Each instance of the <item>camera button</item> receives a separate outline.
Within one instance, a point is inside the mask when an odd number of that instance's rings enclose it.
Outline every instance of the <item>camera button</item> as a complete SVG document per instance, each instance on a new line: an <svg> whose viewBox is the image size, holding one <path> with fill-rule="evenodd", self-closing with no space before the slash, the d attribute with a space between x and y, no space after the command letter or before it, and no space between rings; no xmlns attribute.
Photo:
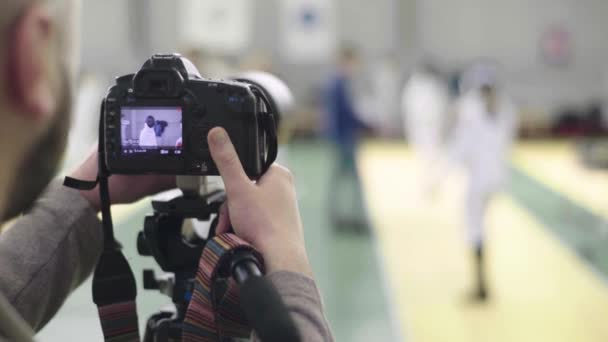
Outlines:
<svg viewBox="0 0 608 342"><path fill-rule="evenodd" d="M194 100L192 96L187 94L183 97L183 101L186 105L190 105L194 103Z"/></svg>
<svg viewBox="0 0 608 342"><path fill-rule="evenodd" d="M206 134L207 136L209 130L211 130L212 126L209 122L203 121L201 122L199 122L197 126L198 131L200 131L206 138Z"/></svg>
<svg viewBox="0 0 608 342"><path fill-rule="evenodd" d="M197 106L194 111L194 114L198 116L205 116L207 111L205 106Z"/></svg>
<svg viewBox="0 0 608 342"><path fill-rule="evenodd" d="M197 173L203 172L207 172L208 170L208 166L206 162L193 162L190 164L189 171Z"/></svg>
<svg viewBox="0 0 608 342"><path fill-rule="evenodd" d="M230 102L228 102L226 106L232 113L240 114L244 112L244 108L242 103Z"/></svg>

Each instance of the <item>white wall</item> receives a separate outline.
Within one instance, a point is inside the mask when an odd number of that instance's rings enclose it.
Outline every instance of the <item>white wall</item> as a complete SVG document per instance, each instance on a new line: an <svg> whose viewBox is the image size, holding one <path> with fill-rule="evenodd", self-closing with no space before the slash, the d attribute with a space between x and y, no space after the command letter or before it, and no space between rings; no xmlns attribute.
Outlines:
<svg viewBox="0 0 608 342"><path fill-rule="evenodd" d="M157 0L83 0L83 28L82 41L84 69L110 76L136 71L151 53L176 51L180 48L177 33L178 12L175 1ZM367 56L379 56L399 46L395 41L401 38L397 28L398 13L392 8L399 6L400 0L334 0L338 22L338 41L345 41L355 44ZM290 65L281 60L278 50L278 0L250 0L255 2L253 13L251 52L262 51L272 58L276 71L290 83L300 103L309 102L314 87L323 81L330 67L331 61L314 65ZM111 82L109 76L106 82ZM408 0L409 4L415 0Z"/></svg>
<svg viewBox="0 0 608 342"><path fill-rule="evenodd" d="M493 57L504 65L513 92L522 104L547 110L566 104L578 104L594 98L605 97L608 51L608 0L338 0L334 0L337 13L339 41L348 41L360 46L364 55L374 58L390 51L397 52L406 67L418 56L430 55L449 69L455 69L478 57ZM159 0L85 0L83 8L83 65L86 70L100 71L110 76L135 71L152 52L178 50L176 35L177 12L173 1ZM277 71L290 82L300 102L309 102L314 95L314 87L323 81L330 66L329 62L318 65L290 65L281 60L278 50L278 0L251 0L255 3L251 52L264 51L272 58ZM541 62L539 45L541 34L552 25L559 25L570 32L575 54L571 64L566 68L551 67Z"/></svg>
<svg viewBox="0 0 608 342"><path fill-rule="evenodd" d="M608 55L608 1L604 0L432 0L418 0L417 5L417 42L420 50L451 66L462 65L477 57L489 57L501 62L505 69L513 91L524 104L549 108L568 103L576 104L601 96L603 92L605 67ZM544 64L540 56L539 44L542 33L553 25L558 25L570 32L574 53L572 63L566 68L552 67Z"/></svg>
<svg viewBox="0 0 608 342"><path fill-rule="evenodd" d="M128 1L120 0L105 0L101 1L91 0L83 1L81 23L81 53L83 70L97 73L101 72L112 75L116 75L127 72L136 65L133 46L133 41L130 29L131 23Z"/></svg>

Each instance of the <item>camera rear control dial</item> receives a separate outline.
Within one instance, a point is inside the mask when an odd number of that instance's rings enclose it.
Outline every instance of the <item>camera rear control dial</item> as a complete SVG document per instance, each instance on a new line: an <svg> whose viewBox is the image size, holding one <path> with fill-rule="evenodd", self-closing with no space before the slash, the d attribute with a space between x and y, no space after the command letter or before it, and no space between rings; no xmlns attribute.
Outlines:
<svg viewBox="0 0 608 342"><path fill-rule="evenodd" d="M195 156L202 158L209 158L209 148L207 138L208 133L212 127L210 123L204 121L196 123L192 132L189 140L191 149Z"/></svg>
<svg viewBox="0 0 608 342"><path fill-rule="evenodd" d="M193 112L195 116L201 118L205 116L207 111L205 106L201 105L199 105L194 108Z"/></svg>
<svg viewBox="0 0 608 342"><path fill-rule="evenodd" d="M194 97L189 94L186 94L182 99L183 103L188 107L192 106L194 105L196 101L195 101Z"/></svg>

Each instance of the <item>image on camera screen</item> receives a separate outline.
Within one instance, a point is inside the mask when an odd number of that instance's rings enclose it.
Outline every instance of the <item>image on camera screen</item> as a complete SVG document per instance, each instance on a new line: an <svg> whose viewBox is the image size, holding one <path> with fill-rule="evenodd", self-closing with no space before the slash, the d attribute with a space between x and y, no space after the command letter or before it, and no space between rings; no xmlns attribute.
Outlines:
<svg viewBox="0 0 608 342"><path fill-rule="evenodd" d="M121 154L124 156L143 155L181 155L182 151L182 109L179 107L122 107L121 112Z"/></svg>

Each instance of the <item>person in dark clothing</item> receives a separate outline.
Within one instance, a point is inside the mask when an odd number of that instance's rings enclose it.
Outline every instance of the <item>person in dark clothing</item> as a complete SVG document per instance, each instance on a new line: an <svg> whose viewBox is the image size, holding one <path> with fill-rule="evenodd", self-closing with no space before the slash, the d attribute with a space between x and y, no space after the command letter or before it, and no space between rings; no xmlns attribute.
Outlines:
<svg viewBox="0 0 608 342"><path fill-rule="evenodd" d="M329 214L333 224L339 228L348 228L359 231L364 229L363 219L353 214L361 211L356 207L360 204L359 200L361 192L358 174L356 166L356 151L361 129L367 128L366 124L360 120L351 90L352 79L359 62L356 51L351 47L341 49L336 72L332 76L328 85L325 98L327 115L328 133L330 139L334 146L336 153L336 166L331 178L331 186L329 190ZM351 214L346 215L339 212L340 197L343 193L345 181L351 182L354 192L350 204Z"/></svg>

